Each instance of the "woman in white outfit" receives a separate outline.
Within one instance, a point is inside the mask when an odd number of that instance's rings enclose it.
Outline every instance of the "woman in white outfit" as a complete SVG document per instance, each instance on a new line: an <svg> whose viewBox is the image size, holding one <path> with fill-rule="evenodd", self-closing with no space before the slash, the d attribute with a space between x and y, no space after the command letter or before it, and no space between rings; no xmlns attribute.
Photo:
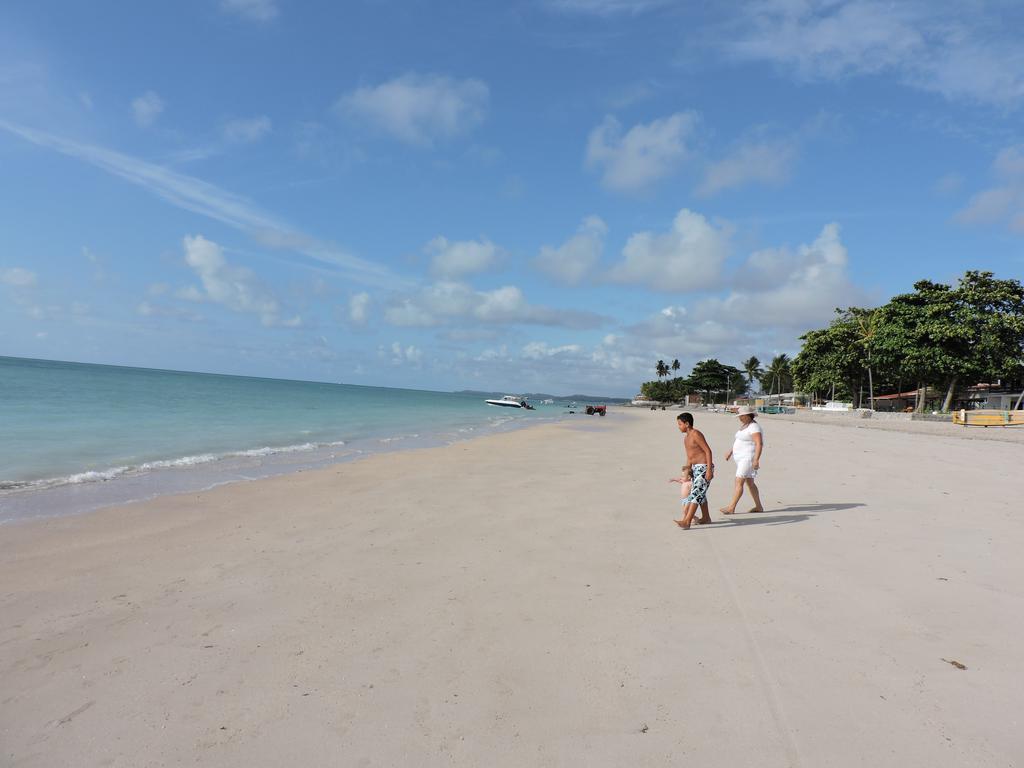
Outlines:
<svg viewBox="0 0 1024 768"><path fill-rule="evenodd" d="M755 505L749 512L764 512L755 480L764 444L762 429L755 419L756 410L750 406L739 407L738 414L741 424L740 430L736 432L733 447L725 457L727 462L732 457L736 462L736 476L733 496L730 504L720 509L721 513L728 515L735 513L737 505L743 493L744 485L749 489Z"/></svg>

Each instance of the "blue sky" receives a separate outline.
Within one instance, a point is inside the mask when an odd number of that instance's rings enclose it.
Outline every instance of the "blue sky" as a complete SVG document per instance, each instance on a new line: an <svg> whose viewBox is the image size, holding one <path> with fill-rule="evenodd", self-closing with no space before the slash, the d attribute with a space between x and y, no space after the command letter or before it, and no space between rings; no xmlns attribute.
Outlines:
<svg viewBox="0 0 1024 768"><path fill-rule="evenodd" d="M0 10L0 354L405 387L633 394L660 358L691 363L713 355L727 362L799 350L798 334L828 321L833 307L879 303L922 278L950 281L969 268L1021 279L1024 268L1024 7L1015 2L892 3L869 0L767 0L713 4L651 0L408 1L186 0L171 4L7 1Z"/></svg>

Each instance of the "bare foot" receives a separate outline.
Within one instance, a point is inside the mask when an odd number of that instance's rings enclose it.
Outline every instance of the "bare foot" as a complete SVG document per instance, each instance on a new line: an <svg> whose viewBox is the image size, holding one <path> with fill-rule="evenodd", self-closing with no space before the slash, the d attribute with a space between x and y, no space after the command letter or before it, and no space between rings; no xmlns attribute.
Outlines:
<svg viewBox="0 0 1024 768"><path fill-rule="evenodd" d="M720 508L719 512L726 515L730 515L735 514L735 509L721 508Z"/></svg>
<svg viewBox="0 0 1024 768"><path fill-rule="evenodd" d="M764 508L753 508L749 510L749 513L762 513L766 511Z"/></svg>
<svg viewBox="0 0 1024 768"><path fill-rule="evenodd" d="M673 520L680 528L687 529L691 528L691 523L685 520Z"/></svg>
<svg viewBox="0 0 1024 768"><path fill-rule="evenodd" d="M697 523L699 525L705 525L710 524L713 522L710 516L706 518L702 516L702 517L698 518Z"/></svg>

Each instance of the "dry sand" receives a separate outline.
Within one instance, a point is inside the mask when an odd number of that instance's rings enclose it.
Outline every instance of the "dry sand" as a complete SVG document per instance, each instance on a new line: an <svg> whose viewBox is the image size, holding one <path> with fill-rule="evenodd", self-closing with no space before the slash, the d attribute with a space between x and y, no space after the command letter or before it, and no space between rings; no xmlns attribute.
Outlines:
<svg viewBox="0 0 1024 768"><path fill-rule="evenodd" d="M8 766L761 766L1024 766L1024 652L1024 524L1021 510L1020 445L764 419L767 446L760 483L769 514L739 516L686 532L675 527L679 488L666 482L682 461L673 412L614 411L605 419L587 418L435 449L378 456L361 462L68 518L0 527L0 764ZM734 417L697 414L719 460L713 508L726 502L732 465L722 463L736 425Z"/></svg>

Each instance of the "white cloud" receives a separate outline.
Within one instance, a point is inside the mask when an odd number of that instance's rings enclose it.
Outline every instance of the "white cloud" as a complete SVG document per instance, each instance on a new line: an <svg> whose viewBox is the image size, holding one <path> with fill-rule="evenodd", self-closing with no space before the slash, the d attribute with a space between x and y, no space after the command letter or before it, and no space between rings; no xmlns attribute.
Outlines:
<svg viewBox="0 0 1024 768"><path fill-rule="evenodd" d="M645 360L670 359L681 359L695 360L712 356L723 358L726 362L730 357L730 350L742 344L752 333L730 318L717 319L713 318L696 319L683 307L670 306L627 328L627 335L623 343L643 353Z"/></svg>
<svg viewBox="0 0 1024 768"><path fill-rule="evenodd" d="M227 141L235 143L252 143L260 140L272 130L272 124L270 118L264 115L252 118L230 120L223 126L223 135Z"/></svg>
<svg viewBox="0 0 1024 768"><path fill-rule="evenodd" d="M0 269L0 284L15 287L31 287L37 285L37 277L36 273L21 267L13 267L11 268Z"/></svg>
<svg viewBox="0 0 1024 768"><path fill-rule="evenodd" d="M730 249L731 229L724 225L714 226L704 216L683 208L676 216L670 231L662 234L643 232L632 235L622 250L624 261L615 266L609 273L609 279L616 282L644 285L654 291L688 292L711 287L720 281L722 267Z"/></svg>
<svg viewBox="0 0 1024 768"><path fill-rule="evenodd" d="M502 345L496 348L491 348L485 349L478 355L473 358L476 362L487 362L499 360L506 361L511 359L509 353L507 345Z"/></svg>
<svg viewBox="0 0 1024 768"><path fill-rule="evenodd" d="M278 14L278 9L275 0L221 0L221 8L225 11L253 21L265 22L273 20Z"/></svg>
<svg viewBox="0 0 1024 768"><path fill-rule="evenodd" d="M620 191L636 191L672 174L689 154L685 142L693 132L698 118L694 112L681 112L646 124L636 124L623 134L621 122L611 116L606 116L602 124L593 129L588 138L585 162L588 168L599 170L602 175L602 184L608 188Z"/></svg>
<svg viewBox="0 0 1024 768"><path fill-rule="evenodd" d="M631 339L610 335L594 345L574 343L560 345L541 340L530 341L512 350L506 345L490 348L453 365L454 370L464 378L475 378L483 382L495 382L490 386L508 391L541 390L564 394L587 392L597 395L632 394L640 381L653 377L653 359L645 347L640 347Z"/></svg>
<svg viewBox="0 0 1024 768"><path fill-rule="evenodd" d="M534 262L539 269L556 279L567 284L578 284L593 273L599 262L604 248L604 239L607 233L607 226L598 216L588 216L580 225L576 234L559 247L543 246Z"/></svg>
<svg viewBox="0 0 1024 768"><path fill-rule="evenodd" d="M485 83L477 79L456 80L450 77L430 74L409 73L375 86L361 87L340 99L336 107L342 114L360 119L381 129L399 140L412 145L431 146L437 141L450 139L468 132L481 123L485 116L489 98L489 89Z"/></svg>
<svg viewBox="0 0 1024 768"><path fill-rule="evenodd" d="M515 286L505 286L492 290L479 293L481 300L474 310L474 316L483 321L496 323L533 322L547 323L553 320L560 320L561 316L557 310L530 306L519 288Z"/></svg>
<svg viewBox="0 0 1024 768"><path fill-rule="evenodd" d="M371 299L368 293L362 292L351 297L349 304L349 316L350 322L356 325L365 325L368 319Z"/></svg>
<svg viewBox="0 0 1024 768"><path fill-rule="evenodd" d="M153 91L148 91L133 100L131 104L134 117L137 124L142 127L150 127L164 110L164 103L158 94Z"/></svg>
<svg viewBox="0 0 1024 768"><path fill-rule="evenodd" d="M389 351L392 365L398 365L409 364L417 367L421 363L423 356L422 350L413 345L404 346L400 343L396 341L392 343ZM379 349L381 356L385 356L387 353L383 347Z"/></svg>
<svg viewBox="0 0 1024 768"><path fill-rule="evenodd" d="M385 267L357 257L329 242L319 240L297 230L243 198L200 179L173 171L168 168L100 147L81 143L5 121L0 118L0 128L35 144L87 162L129 182L143 187L175 206L203 215L248 233L265 247L295 252L347 274L350 278L361 283L395 288L409 285L413 281L395 274Z"/></svg>
<svg viewBox="0 0 1024 768"><path fill-rule="evenodd" d="M724 190L745 185L752 182L767 184L780 184L789 178L792 165L797 153L797 145L794 140L786 139L777 140L745 141L736 146L730 154L709 166L697 191L701 197L710 197Z"/></svg>
<svg viewBox="0 0 1024 768"><path fill-rule="evenodd" d="M527 344L521 349L521 354L524 358L536 360L542 359L546 357L554 357L564 355L574 355L579 353L582 349L581 345L575 344L556 346L553 347L542 341L535 341Z"/></svg>
<svg viewBox="0 0 1024 768"><path fill-rule="evenodd" d="M993 165L993 173L996 178L995 185L975 194L966 207L956 214L956 219L964 223L973 224L1004 223L1013 231L1024 234L1024 144L1004 148L998 154Z"/></svg>
<svg viewBox="0 0 1024 768"><path fill-rule="evenodd" d="M766 248L749 255L745 263L731 275L732 289L723 296L695 300L685 306L673 300L637 324L617 329L595 344L570 339L568 343L543 338L512 344L506 329L500 337L506 343L452 364L453 370L467 379L501 383L499 387L513 391L541 390L565 393L585 391L612 394L632 394L641 382L654 378L655 361L680 359L684 376L696 361L713 356L734 366L754 353L763 360L782 352L793 354L799 349L798 335L810 328L820 327L831 319L834 307L860 304L865 297L849 278L849 256L836 224L828 224L810 243L793 248Z"/></svg>
<svg viewBox="0 0 1024 768"><path fill-rule="evenodd" d="M432 256L431 274L440 278L457 278L489 270L496 265L500 255L500 249L493 243L485 238L478 241L449 241L446 237L438 236L429 242L424 249L426 253Z"/></svg>
<svg viewBox="0 0 1024 768"><path fill-rule="evenodd" d="M824 326L833 316L834 308L860 304L866 300L863 292L852 283L849 275L847 250L841 241L837 224L827 224L814 241L794 250L783 247L766 249L753 253L733 275L734 288L725 296L700 299L689 306L669 305L640 322L625 328L625 336L617 342L618 348L630 349L645 380L653 376L653 361L660 359L681 359L684 375L697 360L714 357L734 366L753 353L763 359L782 352L793 354L799 349L798 335L811 328Z"/></svg>
<svg viewBox="0 0 1024 768"><path fill-rule="evenodd" d="M489 291L478 291L463 283L450 281L439 281L413 294L395 297L385 312L385 320L395 326L428 327L462 322L503 325L520 324L544 325L582 329L598 327L604 319L590 312L557 309L530 304L517 286L505 286Z"/></svg>
<svg viewBox="0 0 1024 768"><path fill-rule="evenodd" d="M189 286L178 293L179 298L195 301L207 301L220 304L236 312L257 314L264 326L296 327L302 324L299 317L281 318L281 308L277 300L250 270L227 263L221 246L199 235L184 238L185 262L200 277L201 287Z"/></svg>
<svg viewBox="0 0 1024 768"><path fill-rule="evenodd" d="M753 253L734 277L735 288L724 298L707 299L699 303L692 314L699 320L714 321L738 327L757 324L772 328L784 328L802 331L828 321L837 307L848 306L864 299L863 293L851 281L848 271L848 251L841 241L839 226L834 223L827 224L811 244L802 245L794 252L784 248L768 249Z"/></svg>
<svg viewBox="0 0 1024 768"><path fill-rule="evenodd" d="M769 61L791 68L802 80L837 79L850 76L892 73L907 85L953 98L1006 106L1017 104L1024 98L1024 55L1012 25L1013 11L1004 19L997 3L988 9L982 4L939 4L914 0L897 3L874 0L752 0L739 12L725 48L740 60Z"/></svg>

